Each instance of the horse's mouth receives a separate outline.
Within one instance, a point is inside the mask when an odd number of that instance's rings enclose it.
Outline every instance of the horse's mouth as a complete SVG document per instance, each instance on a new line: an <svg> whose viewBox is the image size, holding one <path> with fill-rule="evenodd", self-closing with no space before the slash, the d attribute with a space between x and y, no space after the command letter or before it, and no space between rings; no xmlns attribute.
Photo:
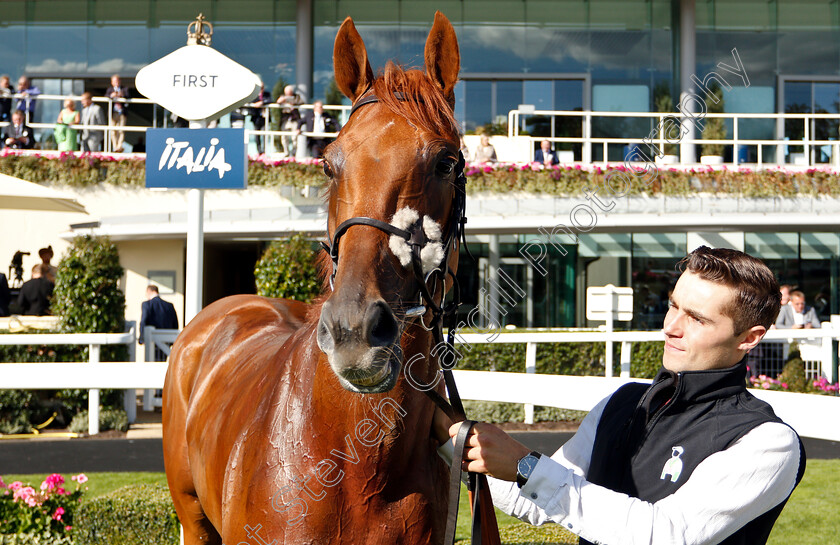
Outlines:
<svg viewBox="0 0 840 545"><path fill-rule="evenodd" d="M402 353L398 346L393 348L373 348L362 358L373 360L364 369L357 367L343 370L336 373L341 384L347 390L358 393L367 394L387 392L394 387L398 379L402 363Z"/></svg>

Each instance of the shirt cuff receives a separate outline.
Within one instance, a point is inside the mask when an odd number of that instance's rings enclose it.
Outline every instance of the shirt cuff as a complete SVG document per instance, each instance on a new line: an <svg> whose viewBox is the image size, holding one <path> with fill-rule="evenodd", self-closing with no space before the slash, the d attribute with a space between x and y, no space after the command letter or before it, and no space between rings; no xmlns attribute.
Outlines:
<svg viewBox="0 0 840 545"><path fill-rule="evenodd" d="M560 493L562 488L570 486L573 474L572 470L562 465L548 456L543 454L532 472L525 485L521 487L519 494L547 512L550 504L552 515L566 516L568 512L557 513L557 501L552 504L552 500Z"/></svg>

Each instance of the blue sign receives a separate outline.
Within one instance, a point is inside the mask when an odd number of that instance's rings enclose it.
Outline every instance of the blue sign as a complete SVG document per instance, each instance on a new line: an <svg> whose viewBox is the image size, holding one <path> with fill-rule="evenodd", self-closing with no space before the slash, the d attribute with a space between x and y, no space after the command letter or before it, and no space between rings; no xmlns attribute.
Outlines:
<svg viewBox="0 0 840 545"><path fill-rule="evenodd" d="M146 188L152 188L244 189L247 185L247 156L244 129L147 129L147 139L146 170Z"/></svg>

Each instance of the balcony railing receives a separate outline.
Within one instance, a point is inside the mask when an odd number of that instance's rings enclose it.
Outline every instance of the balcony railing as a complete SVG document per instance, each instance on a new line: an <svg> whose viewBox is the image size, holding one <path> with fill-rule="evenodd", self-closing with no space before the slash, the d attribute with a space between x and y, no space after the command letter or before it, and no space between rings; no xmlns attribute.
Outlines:
<svg viewBox="0 0 840 545"><path fill-rule="evenodd" d="M731 165L750 164L760 167L784 165L809 166L822 165L840 167L840 114L806 113L715 113L696 114L691 120L681 112L652 113L648 112L616 112L544 110L526 111L515 109L508 113L508 138L528 138L532 140L531 150L542 140L580 146L580 162L592 164L595 150L600 148L602 162L610 162L610 153L617 145L621 150L620 158L611 162L622 161L632 146L637 146L651 160L656 155L677 155L666 153L668 148L686 143L698 145L717 144L731 148ZM727 133L732 138L718 139L703 139L700 129L711 119L723 119ZM594 132L609 133L608 124L617 125L622 120L633 120L635 135L609 136L593 136ZM525 135L523 129L540 117L550 119L550 134L541 136ZM694 138L689 142L689 135L680 135L680 125L686 120L696 125ZM744 138L745 129L750 133L774 133L773 138ZM561 122L578 136L558 134L557 126ZM756 152L754 159L747 157L749 148L755 148ZM639 125L645 125L644 131L639 131ZM816 138L817 133L827 138ZM768 155L773 155L773 160L767 160Z"/></svg>

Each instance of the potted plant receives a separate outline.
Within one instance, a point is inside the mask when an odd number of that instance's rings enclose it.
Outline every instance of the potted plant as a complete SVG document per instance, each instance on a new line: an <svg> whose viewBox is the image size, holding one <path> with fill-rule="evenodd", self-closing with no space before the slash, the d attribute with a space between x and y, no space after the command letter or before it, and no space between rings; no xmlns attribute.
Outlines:
<svg viewBox="0 0 840 545"><path fill-rule="evenodd" d="M727 132L724 119L707 117L705 121L705 126L702 133L703 140L722 140L727 138ZM723 164L723 158L724 144L716 143L703 143L701 147L701 163L710 165ZM723 90L719 85L715 84L710 89L711 93L718 100L716 101L710 97L706 102L707 108L707 113L724 113L724 105Z"/></svg>

